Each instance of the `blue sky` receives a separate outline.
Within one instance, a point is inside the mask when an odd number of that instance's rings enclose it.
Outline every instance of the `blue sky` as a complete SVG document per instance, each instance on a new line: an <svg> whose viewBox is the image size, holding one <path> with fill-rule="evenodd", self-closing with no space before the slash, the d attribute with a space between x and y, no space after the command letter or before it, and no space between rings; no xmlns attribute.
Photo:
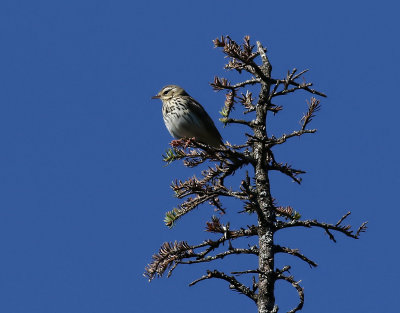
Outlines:
<svg viewBox="0 0 400 313"><path fill-rule="evenodd" d="M279 258L276 265L292 264L292 274L302 283L306 293L304 312L394 312L398 307L400 273L398 269L398 195L400 184L398 121L399 112L398 83L400 45L397 37L399 5L394 1L333 2L225 1L56 1L3 0L0 4L0 146L0 311L9 313L130 312L255 312L255 307L245 297L232 293L222 281L208 281L189 288L187 284L202 275L206 268L223 268L223 264L178 268L170 279L158 279L149 284L142 276L144 267L164 241L185 240L194 243L206 238L204 224L214 211L205 206L185 217L171 231L163 225L164 213L178 204L168 185L174 178L188 178L193 172L178 164L164 167L161 158L171 139L162 121L160 102L150 99L164 84L177 83L204 105L216 122L223 103L223 95L215 93L209 85L215 75L230 76L234 82L242 78L223 72L224 56L212 46L212 39L228 33L237 40L248 34L254 40L259 40L268 48L274 76L278 78L294 67L311 70L305 77L328 96L312 125L320 131L315 135L296 139L276 152L279 158L307 171L301 187L276 174L271 177L274 197L283 205L292 205L306 217L334 222L348 210L352 210L351 223L356 226L367 219L370 229L357 241L338 235L338 244L331 243L323 232L316 230L290 230L277 235L277 242L301 250L321 266L313 270L291 258ZM281 99L286 110L271 122L271 133L295 130L309 94ZM295 292L283 283L277 286L277 302L282 311L289 310L297 301ZM242 142L241 128L225 128L217 124L224 138L235 143ZM226 267L238 270L255 259L224 259ZM242 215L235 213L241 208L232 208L228 216L234 224L240 225Z"/></svg>

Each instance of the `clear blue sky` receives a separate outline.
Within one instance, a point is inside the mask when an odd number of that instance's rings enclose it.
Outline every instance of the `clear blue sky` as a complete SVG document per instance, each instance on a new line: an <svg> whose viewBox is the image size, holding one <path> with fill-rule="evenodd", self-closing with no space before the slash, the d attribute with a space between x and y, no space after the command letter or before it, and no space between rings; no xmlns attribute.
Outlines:
<svg viewBox="0 0 400 313"><path fill-rule="evenodd" d="M207 281L190 288L186 285L203 274L206 266L178 268L172 278L155 280L150 285L142 275L144 267L163 241L184 240L195 243L208 236L203 232L205 220L214 213L206 206L181 220L172 231L163 226L164 213L178 203L168 186L174 178L186 178L193 173L179 165L164 167L161 158L171 139L162 121L160 102L149 99L165 84L178 83L204 105L215 121L223 104L223 95L214 93L208 83L217 75L223 75L224 56L212 46L212 39L226 33L238 40L248 34L268 47L274 76L281 77L291 68L311 68L307 78L328 95L313 125L320 130L316 135L296 139L278 152L279 157L308 172L301 187L276 175L272 177L274 195L282 205L292 205L306 217L334 222L349 209L353 212L350 221L356 226L364 220L369 220L369 230L358 242L338 235L338 244L332 243L322 231L290 230L276 236L279 243L299 248L321 266L313 270L291 258L279 258L277 265L293 264L292 274L304 284L306 295L304 312L396 312L399 298L398 235L400 179L398 121L399 117L398 85L400 45L398 38L400 6L394 1L200 1L50 1L2 0L0 4L0 290L0 312L17 313L206 312L255 312L256 308L245 297L231 292L223 281ZM298 116L305 110L306 93L299 97L282 99L286 111L271 124L291 131L297 127ZM277 301L283 313L297 302L295 292L283 283L277 286ZM224 138L235 143L241 142L240 129L224 129L218 124ZM232 258L224 260L229 267L239 270L244 262ZM232 220L238 226L241 218L232 207ZM223 268L220 262L208 268Z"/></svg>

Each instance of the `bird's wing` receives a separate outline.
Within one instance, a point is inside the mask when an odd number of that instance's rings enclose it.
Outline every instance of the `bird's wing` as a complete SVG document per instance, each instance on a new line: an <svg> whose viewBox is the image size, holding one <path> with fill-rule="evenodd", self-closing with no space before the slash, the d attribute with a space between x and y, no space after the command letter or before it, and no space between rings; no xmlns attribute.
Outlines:
<svg viewBox="0 0 400 313"><path fill-rule="evenodd" d="M208 130L221 144L222 142L222 138L212 119L211 118L205 110L201 104L191 97L190 98L191 101L188 101L191 110L198 118L197 117L198 122L204 124L201 126Z"/></svg>

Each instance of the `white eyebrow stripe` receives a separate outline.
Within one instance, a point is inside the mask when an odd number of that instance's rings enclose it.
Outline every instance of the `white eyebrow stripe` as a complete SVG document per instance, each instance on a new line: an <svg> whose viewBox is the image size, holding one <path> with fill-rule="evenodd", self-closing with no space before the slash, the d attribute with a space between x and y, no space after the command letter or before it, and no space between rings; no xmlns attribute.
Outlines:
<svg viewBox="0 0 400 313"><path fill-rule="evenodd" d="M165 88L162 92L163 93L171 91L173 88L171 87L167 87L169 88Z"/></svg>

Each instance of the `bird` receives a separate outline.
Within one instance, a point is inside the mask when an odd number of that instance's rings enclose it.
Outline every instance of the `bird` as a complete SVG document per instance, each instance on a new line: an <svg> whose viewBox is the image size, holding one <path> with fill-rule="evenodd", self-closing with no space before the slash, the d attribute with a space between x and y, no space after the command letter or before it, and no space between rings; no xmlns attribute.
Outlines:
<svg viewBox="0 0 400 313"><path fill-rule="evenodd" d="M216 148L224 146L221 136L213 121L200 103L193 98L182 88L176 85L167 85L156 95L151 98L156 99L160 99L162 102L162 114L165 125L169 132L175 139L188 138L194 137L196 141L210 146Z"/></svg>

